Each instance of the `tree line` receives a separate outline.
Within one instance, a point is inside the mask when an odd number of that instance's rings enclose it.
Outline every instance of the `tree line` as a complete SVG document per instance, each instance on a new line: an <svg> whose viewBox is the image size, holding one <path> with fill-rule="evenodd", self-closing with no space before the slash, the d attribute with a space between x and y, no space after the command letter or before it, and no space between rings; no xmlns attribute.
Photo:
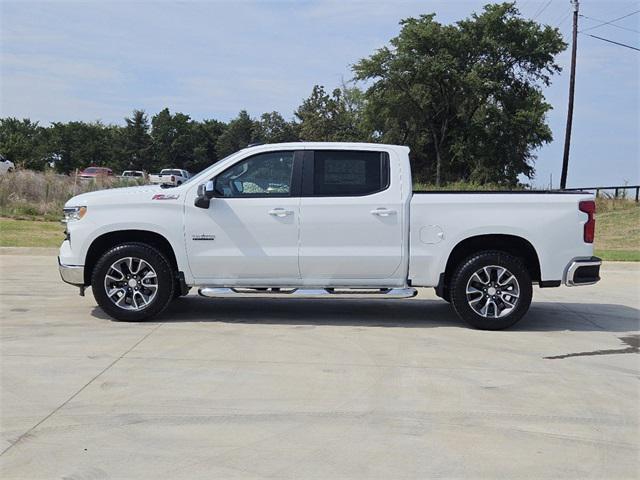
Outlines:
<svg viewBox="0 0 640 480"><path fill-rule="evenodd" d="M553 138L545 116L551 108L541 91L560 70L554 58L567 47L558 30L523 18L514 3L486 5L482 11L450 25L438 23L432 14L401 20L401 32L386 45L352 66L354 80L330 91L317 84L289 120L276 111L253 118L244 110L228 123L213 119L198 121L186 114L165 109L151 116L141 110L134 110L122 126L96 122L55 122L46 127L28 119L0 118L0 153L22 167L41 170L52 162L57 171L64 173L91 165L106 166L115 170L136 169L152 172L167 167L183 168L195 172L254 142L323 141L359 141L403 144L411 147L411 160L417 181L439 185L455 181L516 185L519 176L534 177L535 150Z"/></svg>

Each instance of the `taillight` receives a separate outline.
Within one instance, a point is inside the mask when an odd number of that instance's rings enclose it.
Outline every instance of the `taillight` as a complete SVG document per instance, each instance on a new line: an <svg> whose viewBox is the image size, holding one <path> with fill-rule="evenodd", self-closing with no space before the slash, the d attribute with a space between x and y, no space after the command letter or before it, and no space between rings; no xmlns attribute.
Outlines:
<svg viewBox="0 0 640 480"><path fill-rule="evenodd" d="M579 204L579 210L582 212L587 213L588 217L587 221L584 225L584 242L589 243L593 243L595 234L595 216L596 208L595 201L591 200L587 201L581 201Z"/></svg>

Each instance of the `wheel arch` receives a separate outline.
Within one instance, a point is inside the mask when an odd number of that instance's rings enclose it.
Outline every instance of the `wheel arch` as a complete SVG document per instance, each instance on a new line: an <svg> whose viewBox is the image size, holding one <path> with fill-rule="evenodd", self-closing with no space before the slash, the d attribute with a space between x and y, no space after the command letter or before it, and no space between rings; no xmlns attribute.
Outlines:
<svg viewBox="0 0 640 480"><path fill-rule="evenodd" d="M498 250L506 252L522 259L534 282L539 282L541 279L541 271L539 257L535 248L529 241L522 237L516 235L502 234L486 234L469 237L457 243L450 253L445 268L444 272L440 274L439 282L436 290L441 297L448 286L454 271L461 261L475 253L486 250Z"/></svg>
<svg viewBox="0 0 640 480"><path fill-rule="evenodd" d="M99 259L106 251L115 246L121 244L134 242L147 244L157 249L165 255L175 273L178 274L178 265L176 256L170 242L162 235L156 232L145 230L128 229L108 232L96 237L88 248L85 262L84 275L84 285L90 285L93 271Z"/></svg>

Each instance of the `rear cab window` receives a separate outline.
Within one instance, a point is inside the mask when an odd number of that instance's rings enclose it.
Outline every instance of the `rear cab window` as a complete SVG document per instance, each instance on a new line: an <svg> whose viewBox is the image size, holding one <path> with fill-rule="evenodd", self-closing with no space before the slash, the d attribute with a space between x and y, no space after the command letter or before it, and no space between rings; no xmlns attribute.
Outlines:
<svg viewBox="0 0 640 480"><path fill-rule="evenodd" d="M389 157L385 152L367 151L333 150L315 150L311 159L305 162L305 180L304 195L309 196L363 196L373 194L385 190L389 185ZM311 179L308 170L312 170Z"/></svg>

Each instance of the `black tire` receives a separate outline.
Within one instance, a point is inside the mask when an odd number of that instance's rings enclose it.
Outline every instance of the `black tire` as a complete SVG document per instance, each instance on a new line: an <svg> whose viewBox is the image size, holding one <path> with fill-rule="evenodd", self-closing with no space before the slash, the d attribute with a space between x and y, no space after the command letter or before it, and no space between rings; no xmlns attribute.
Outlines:
<svg viewBox="0 0 640 480"><path fill-rule="evenodd" d="M458 316L474 328L485 330L499 330L509 328L520 320L528 311L532 298L532 283L530 275L520 258L501 251L483 251L469 257L458 265L452 276L449 291L451 295L451 303ZM484 266L495 278L502 267L515 277L507 287L500 287L498 280L492 281L490 277L485 273L478 277L473 276L480 271L486 272ZM484 284L475 282L472 278L484 281L488 278L490 291L484 288L478 288ZM483 306L487 306L486 317L473 309L483 310ZM467 295L467 284L475 293ZM512 302L513 307L508 307L508 302ZM502 280L509 277L505 273ZM491 297L490 293L498 294ZM518 298L514 299L517 292ZM497 290L501 288L505 291ZM504 316L499 315L504 312ZM509 291L513 292L512 296ZM502 312L498 311L503 308Z"/></svg>
<svg viewBox="0 0 640 480"><path fill-rule="evenodd" d="M98 261L93 271L91 284L94 297L103 311L113 318L120 321L142 321L153 317L164 311L174 296L174 275L170 263L160 251L144 243L132 242L116 246L107 251ZM157 289L155 295L148 304L139 310L127 310L116 305L108 296L105 287L105 278L114 262L129 257L143 260L152 267L156 275Z"/></svg>

